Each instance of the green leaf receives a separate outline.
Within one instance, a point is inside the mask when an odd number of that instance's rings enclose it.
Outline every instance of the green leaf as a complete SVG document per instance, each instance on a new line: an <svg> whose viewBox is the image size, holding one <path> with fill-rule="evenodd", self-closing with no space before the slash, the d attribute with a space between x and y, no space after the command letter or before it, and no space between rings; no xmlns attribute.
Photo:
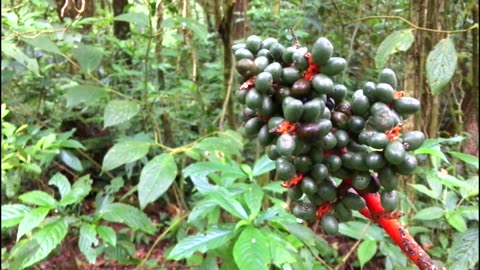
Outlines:
<svg viewBox="0 0 480 270"><path fill-rule="evenodd" d="M253 169L253 177L257 177L261 175L269 172L274 170L275 168L275 162L269 159L267 155L265 154L259 159L255 162Z"/></svg>
<svg viewBox="0 0 480 270"><path fill-rule="evenodd" d="M434 199L438 200L439 198L437 194L433 191L429 189L425 186L420 184L407 184L409 185L413 188L419 192L424 194Z"/></svg>
<svg viewBox="0 0 480 270"><path fill-rule="evenodd" d="M126 100L112 100L105 106L104 117L104 128L120 124L129 120L139 113L141 106L134 102Z"/></svg>
<svg viewBox="0 0 480 270"><path fill-rule="evenodd" d="M452 212L448 211L445 213L445 217L448 223L458 231L461 232L465 232L467 229L467 225L465 220L461 213L457 212L458 211Z"/></svg>
<svg viewBox="0 0 480 270"><path fill-rule="evenodd" d="M131 12L123 14L114 17L114 21L124 21L135 25L138 27L145 27L149 25L149 19L146 13L142 12L135 13Z"/></svg>
<svg viewBox="0 0 480 270"><path fill-rule="evenodd" d="M1 206L1 229L6 228L14 226L20 223L21 221L27 213L31 211L31 208L27 206L20 204L6 204Z"/></svg>
<svg viewBox="0 0 480 270"><path fill-rule="evenodd" d="M321 250L327 251L331 249L327 241L315 234L310 228L297 223L284 222L286 223L281 223L281 226L287 230L291 234L296 237L302 242L306 245L310 247L317 247Z"/></svg>
<svg viewBox="0 0 480 270"><path fill-rule="evenodd" d="M108 171L118 167L124 164L132 162L137 160L143 157L148 153L150 145L148 142L140 141L136 141L131 140L127 141L123 141L116 144L107 152L104 158L102 170L104 171Z"/></svg>
<svg viewBox="0 0 480 270"><path fill-rule="evenodd" d="M194 148L203 152L209 152L213 155L213 152L220 152L224 153L229 156L236 155L240 155L243 148L243 144L241 140L242 139L238 137L238 133L231 131L228 131L218 134L218 137L209 137L204 139L198 143L194 145Z"/></svg>
<svg viewBox="0 0 480 270"><path fill-rule="evenodd" d="M10 41L1 39L1 50L5 55L14 59L19 63L23 65L38 76L40 76L38 63L36 59L33 59L24 54L21 49L20 49L14 44Z"/></svg>
<svg viewBox="0 0 480 270"><path fill-rule="evenodd" d="M426 69L427 81L432 91L432 95L438 94L448 83L453 76L457 65L457 55L453 41L448 37L438 42L433 49L428 55L426 65Z"/></svg>
<svg viewBox="0 0 480 270"><path fill-rule="evenodd" d="M287 189L283 188L281 185L281 183L284 181L269 181L267 184L262 187L264 190L271 191L271 192L281 194L287 191Z"/></svg>
<svg viewBox="0 0 480 270"><path fill-rule="evenodd" d="M219 187L210 184L207 177L205 176L203 176L191 175L190 178L192 182L197 189L199 193L204 194L208 193L208 192L216 190Z"/></svg>
<svg viewBox="0 0 480 270"><path fill-rule="evenodd" d="M77 47L73 49L73 53L79 64L82 72L89 73L97 69L101 62L103 57L103 52L100 48L93 46L89 45L79 44Z"/></svg>
<svg viewBox="0 0 480 270"><path fill-rule="evenodd" d="M57 220L47 225L31 237L35 240L41 245L34 256L29 257L24 266L24 267L28 267L40 261L46 257L58 244L62 242L66 235L68 230L68 224L64 218L60 218Z"/></svg>
<svg viewBox="0 0 480 270"><path fill-rule="evenodd" d="M449 270L458 270L473 269L478 262L479 258L479 231L478 227L474 228L471 228L464 232L454 234L452 238L453 239L452 246L448 253L447 265Z"/></svg>
<svg viewBox="0 0 480 270"><path fill-rule="evenodd" d="M377 241L370 239L366 240L365 240L359 245L358 249L357 254L360 264L360 266L363 270L363 267L367 262L371 260L376 253L377 249Z"/></svg>
<svg viewBox="0 0 480 270"><path fill-rule="evenodd" d="M91 224L85 224L85 223L80 226L79 235L78 246L80 251L84 254L86 258L89 263L94 264L96 261L97 254L95 249L94 247L98 245L98 240L96 236L97 233L95 229L95 226Z"/></svg>
<svg viewBox="0 0 480 270"><path fill-rule="evenodd" d="M454 176L446 174L440 173L438 173L438 178L442 184L453 188L458 187L463 188L469 191L473 190L475 188L465 181L459 179Z"/></svg>
<svg viewBox="0 0 480 270"><path fill-rule="evenodd" d="M243 194L244 199L247 205L250 210L250 216L255 218L258 214L262 205L262 201L264 194L260 186L255 183L251 183L253 184L248 185L248 188Z"/></svg>
<svg viewBox="0 0 480 270"><path fill-rule="evenodd" d="M23 269L25 263L27 259L32 257L39 251L40 245L37 240L33 239L28 239L30 240L25 240L18 243L13 247L8 260L8 270L14 270Z"/></svg>
<svg viewBox="0 0 480 270"><path fill-rule="evenodd" d="M248 216L241 204L233 198L233 194L232 194L226 189L222 187L218 187L217 189L208 193L208 198L209 198L213 200L222 208L234 216L244 220L248 220Z"/></svg>
<svg viewBox="0 0 480 270"><path fill-rule="evenodd" d="M361 233L367 225L367 223L358 221L351 221L347 222L339 223L339 233L350 237L355 239L359 239L362 237ZM384 240L384 231L376 226L368 226L367 230L363 237L365 239L372 239L378 241Z"/></svg>
<svg viewBox="0 0 480 270"><path fill-rule="evenodd" d="M57 204L57 201L50 195L42 191L36 190L35 190L23 194L18 197L21 201L27 204L35 205L39 206L43 206L51 208L51 209L56 208Z"/></svg>
<svg viewBox="0 0 480 270"><path fill-rule="evenodd" d="M453 156L459 159L468 164L473 166L474 168L478 170L479 168L479 160L477 157L459 152L453 151L449 151L448 153Z"/></svg>
<svg viewBox="0 0 480 270"><path fill-rule="evenodd" d="M40 35L33 39L27 38L22 38L22 42L23 41L32 46L40 49L43 51L51 53L56 54L62 55L62 53L58 47L57 45L44 35Z"/></svg>
<svg viewBox="0 0 480 270"><path fill-rule="evenodd" d="M78 172L84 171L82 165L80 161L74 154L67 150L61 150L60 155L61 160L68 166Z"/></svg>
<svg viewBox="0 0 480 270"><path fill-rule="evenodd" d="M446 157L442 151L438 149L429 148L425 147L420 147L422 148L419 148L414 151L414 155L422 154L426 154L439 158L447 163L449 163L448 159Z"/></svg>
<svg viewBox="0 0 480 270"><path fill-rule="evenodd" d="M423 220L432 220L439 219L443 217L445 213L445 209L442 209L444 208L434 206L434 207L425 208L419 211L415 214L414 219Z"/></svg>
<svg viewBox="0 0 480 270"><path fill-rule="evenodd" d="M147 204L156 200L167 191L175 179L177 172L177 166L172 155L168 154L164 154L157 156L147 163L141 172L140 179L138 186L138 191L140 206L142 210Z"/></svg>
<svg viewBox="0 0 480 270"><path fill-rule="evenodd" d="M70 191L61 199L60 204L62 206L79 203L82 202L85 197L90 193L93 181L88 174L78 179L73 185Z"/></svg>
<svg viewBox="0 0 480 270"><path fill-rule="evenodd" d="M216 160L213 161L199 162L190 165L183 170L184 177L194 176L192 175L199 176L205 176L211 173L216 172L221 172L225 177L225 175L239 179L244 179L249 176L236 164L228 163Z"/></svg>
<svg viewBox="0 0 480 270"><path fill-rule="evenodd" d="M121 203L113 203L105 206L99 213L105 221L122 223L127 225L133 229L139 229L149 234L154 234L155 228L150 219L141 211L133 206Z"/></svg>
<svg viewBox="0 0 480 270"><path fill-rule="evenodd" d="M375 65L378 70L384 67L390 55L395 53L399 51L404 51L408 50L414 41L414 37L411 29L405 29L403 30L399 30L392 33L385 38L379 46L376 53L375 58Z"/></svg>
<svg viewBox="0 0 480 270"><path fill-rule="evenodd" d="M190 223L195 223L195 222L211 213L214 209L218 207L218 204L213 200L209 199L205 199L196 203L190 212L188 218L187 222Z"/></svg>
<svg viewBox="0 0 480 270"><path fill-rule="evenodd" d="M241 233L234 245L233 250L233 254L235 262L240 270L250 270L254 269L256 270L269 269L268 266L271 260L270 248L268 239L264 236L262 232L256 228L251 226L247 226Z"/></svg>
<svg viewBox="0 0 480 270"><path fill-rule="evenodd" d="M53 185L57 187L62 198L68 193L69 193L71 189L71 185L67 178L62 174L61 173L57 173L53 176L52 176L48 183L49 185Z"/></svg>
<svg viewBox="0 0 480 270"><path fill-rule="evenodd" d="M288 263L295 263L296 259L295 255L297 252L296 248L285 238L281 234L272 232L263 227L261 230L267 238L269 242L271 258L274 265L281 268L282 265Z"/></svg>
<svg viewBox="0 0 480 270"><path fill-rule="evenodd" d="M39 207L32 210L24 216L24 217L20 223L18 229L16 241L18 242L21 237L35 228L43 221L51 209L47 207Z"/></svg>
<svg viewBox="0 0 480 270"><path fill-rule="evenodd" d="M97 226L96 230L98 234L103 240L106 243L114 247L116 246L117 239L115 231L110 227L102 225L98 225L100 226Z"/></svg>
<svg viewBox="0 0 480 270"><path fill-rule="evenodd" d="M218 248L223 246L231 239L235 236L234 231L234 224L226 226L214 226L208 230L204 233L199 233L195 235L189 236L183 239L177 244L173 248L168 255L168 259L178 260L191 257L195 252L199 252L204 253L210 250Z"/></svg>
<svg viewBox="0 0 480 270"><path fill-rule="evenodd" d="M66 107L71 108L83 103L87 106L100 99L108 97L106 90L104 88L91 85L77 85L66 89L64 94L66 101Z"/></svg>

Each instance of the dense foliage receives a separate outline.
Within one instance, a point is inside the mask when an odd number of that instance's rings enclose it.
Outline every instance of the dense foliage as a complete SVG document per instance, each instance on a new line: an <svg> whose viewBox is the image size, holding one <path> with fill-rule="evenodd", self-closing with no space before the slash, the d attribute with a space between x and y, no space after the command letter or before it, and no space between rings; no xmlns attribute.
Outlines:
<svg viewBox="0 0 480 270"><path fill-rule="evenodd" d="M409 154L419 162L412 175L399 177L395 186L399 210L405 214L399 220L439 267L451 269L473 269L478 266L478 125L478 105L475 98L478 88L478 3L471 1L455 3L433 3L420 8L415 1L376 2L338 1L271 1L186 1L59 1L2 1L2 169L2 269L45 268L60 263L57 267L83 269L110 269L119 264L139 269L175 269L181 267L203 269L341 269L349 265L358 268L411 269L415 267L381 228L355 212L346 212L348 219L339 224L298 219L293 213L299 213L282 183L292 171L287 168L282 175L274 170L291 164L278 164L263 153L268 142L251 138L252 126L241 123L243 109L236 101L240 84L235 67L246 57L233 54L231 47L237 48L253 33L262 41L273 36L286 48L294 45L296 37L302 46L312 49L318 37L325 36L335 48L335 56L344 56L344 68L330 81L341 86L341 98L332 100L338 105L343 98L364 100L356 90L363 88L367 81L384 82L382 72L387 66L396 72L397 89L420 101L420 109L403 126L403 135L420 129L427 138ZM247 105L258 105L262 99L250 96ZM358 173L355 186L370 180ZM285 108L290 112L283 117L296 117L295 108ZM288 154L291 147L276 144ZM303 68L308 58L298 57ZM338 181L341 175L332 175L332 182ZM302 192L309 193L305 183Z"/></svg>

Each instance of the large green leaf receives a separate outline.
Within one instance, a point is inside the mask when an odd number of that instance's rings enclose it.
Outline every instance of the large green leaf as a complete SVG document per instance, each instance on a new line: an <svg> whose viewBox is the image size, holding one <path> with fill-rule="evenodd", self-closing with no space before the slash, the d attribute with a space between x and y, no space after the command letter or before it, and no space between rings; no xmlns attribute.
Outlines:
<svg viewBox="0 0 480 270"><path fill-rule="evenodd" d="M436 44L432 51L428 54L426 65L426 69L427 81L430 87L433 95L438 94L448 83L453 76L454 75L457 63L457 55L453 41L447 37Z"/></svg>
<svg viewBox="0 0 480 270"><path fill-rule="evenodd" d="M67 150L61 150L60 155L60 159L69 167L73 169L78 172L79 172L83 171L83 167L79 159L71 152Z"/></svg>
<svg viewBox="0 0 480 270"><path fill-rule="evenodd" d="M350 221L348 222L344 222L339 224L339 233L350 237L356 239L360 239L361 236L362 238L361 232L365 229L366 223L358 221ZM369 226L366 231L363 237L367 239L373 239L379 241L385 240L384 239L384 231L380 228L376 226Z"/></svg>
<svg viewBox="0 0 480 270"><path fill-rule="evenodd" d="M90 105L94 102L108 96L106 91L104 88L91 85L77 85L66 89L64 94L66 101L66 106L71 108L76 106L80 104Z"/></svg>
<svg viewBox="0 0 480 270"><path fill-rule="evenodd" d="M131 140L127 141L123 141L116 144L107 152L103 160L103 165L102 169L105 171L109 171L122 165L128 163L135 161L143 157L148 153L150 145L148 142L140 141L136 141Z"/></svg>
<svg viewBox="0 0 480 270"><path fill-rule="evenodd" d="M112 100L105 106L104 117L104 128L120 124L129 120L139 113L140 109L140 105L134 102L126 100Z"/></svg>
<svg viewBox="0 0 480 270"><path fill-rule="evenodd" d="M284 237L283 238L281 234L270 231L263 227L261 230L267 238L269 242L271 258L273 264L280 268L283 264L288 263L292 263L296 261L295 255L297 251L293 245Z"/></svg>
<svg viewBox="0 0 480 270"><path fill-rule="evenodd" d="M192 256L195 252L200 252L204 253L208 251L225 245L230 239L234 237L234 225L229 225L227 226L215 226L211 228L204 233L199 233L195 235L189 236L179 242L170 252L168 256L169 259L179 260L184 258L188 258Z"/></svg>
<svg viewBox="0 0 480 270"><path fill-rule="evenodd" d="M40 247L40 245L37 240L33 239L28 240L20 241L12 248L10 255L8 259L8 270L16 270L23 269L26 261L37 253Z"/></svg>
<svg viewBox="0 0 480 270"><path fill-rule="evenodd" d="M62 53L56 44L50 40L47 36L43 35L40 35L33 39L27 38L22 38L22 42L23 41L32 46L40 49L43 51L51 53L56 54L62 55Z"/></svg>
<svg viewBox="0 0 480 270"><path fill-rule="evenodd" d="M30 207L20 204L5 204L1 206L1 229L14 226L20 223L23 218L31 209Z"/></svg>
<svg viewBox="0 0 480 270"><path fill-rule="evenodd" d="M262 201L264 194L264 193L260 186L255 183L248 185L248 189L244 192L243 196L245 201L247 205L250 210L250 215L254 217L256 217L260 210Z"/></svg>
<svg viewBox="0 0 480 270"><path fill-rule="evenodd" d="M221 172L225 177L225 175L236 178L240 179L244 179L248 177L248 176L237 164L233 164L224 162L217 160L213 160L215 161L197 162L190 165L183 170L184 177L188 177L193 175L198 176L205 176L211 173L216 172Z"/></svg>
<svg viewBox="0 0 480 270"><path fill-rule="evenodd" d="M1 51L6 55L14 59L19 63L34 73L38 76L40 76L39 72L39 68L37 60L29 57L23 53L21 49L20 49L14 44L11 41L2 39L1 42Z"/></svg>
<svg viewBox="0 0 480 270"><path fill-rule="evenodd" d="M122 14L115 17L114 16L114 21L124 21L135 25L138 27L145 27L149 25L149 18L147 14L143 12L133 13L134 12L130 12L128 13Z"/></svg>
<svg viewBox="0 0 480 270"><path fill-rule="evenodd" d="M97 233L95 229L95 226L91 224L82 224L80 227L79 237L78 244L79 250L84 254L87 259L88 263L94 264L96 261L97 254L95 249L94 247L98 245Z"/></svg>
<svg viewBox="0 0 480 270"><path fill-rule="evenodd" d="M93 181L88 174L84 176L80 177L72 186L71 190L67 193L65 195L60 201L60 205L65 206L70 204L74 204L82 202L85 197L90 193Z"/></svg>
<svg viewBox="0 0 480 270"><path fill-rule="evenodd" d="M259 159L255 162L253 169L253 177L257 177L261 175L269 172L275 169L275 162L272 160L265 154Z"/></svg>
<svg viewBox="0 0 480 270"><path fill-rule="evenodd" d="M134 229L139 229L149 234L154 234L155 228L150 219L141 211L133 206L121 203L113 203L105 206L99 213L105 221L115 222L125 224Z"/></svg>
<svg viewBox="0 0 480 270"><path fill-rule="evenodd" d="M29 232L40 224L45 218L51 209L47 207L37 207L26 214L20 223L18 229L16 241L18 242L21 237L25 234Z"/></svg>
<svg viewBox="0 0 480 270"><path fill-rule="evenodd" d="M177 166L174 157L169 154L163 154L158 156L157 156L147 163L141 172L140 179L138 186L138 191L140 206L141 210L149 203L154 201L164 194L174 181L177 174Z"/></svg>
<svg viewBox="0 0 480 270"><path fill-rule="evenodd" d="M34 235L32 239L36 240L40 246L34 256L29 257L29 259L25 262L24 267L28 267L41 260L45 258L58 244L62 242L66 235L68 230L68 224L64 218L60 218L57 220L49 224L44 227Z"/></svg>
<svg viewBox="0 0 480 270"><path fill-rule="evenodd" d="M425 208L419 211L415 214L414 218L420 220L433 220L438 219L443 217L445 213L445 209L435 206L433 207Z"/></svg>
<svg viewBox="0 0 480 270"><path fill-rule="evenodd" d="M265 237L261 231L256 228L251 226L247 226L241 233L234 245L233 252L234 259L236 263L240 270L250 270L254 269L257 270L268 269L271 258L269 243L269 240Z"/></svg>
<svg viewBox="0 0 480 270"><path fill-rule="evenodd" d="M100 225L96 227L96 231L103 241L112 246L116 246L117 241L116 232L110 227L102 225Z"/></svg>
<svg viewBox="0 0 480 270"><path fill-rule="evenodd" d="M194 148L203 152L209 152L211 156L216 151L223 152L229 156L236 155L240 155L243 148L243 144L239 135L239 134L233 131L228 131L219 133L217 137L209 137L204 139L198 143L194 145Z"/></svg>
<svg viewBox="0 0 480 270"><path fill-rule="evenodd" d="M189 223L193 223L206 216L211 213L214 209L218 207L218 205L216 201L211 199L205 199L196 203L189 213L187 222Z"/></svg>
<svg viewBox="0 0 480 270"><path fill-rule="evenodd" d="M434 199L439 199L438 195L433 191L425 186L426 185L418 184L407 184L409 185L413 188L419 192L424 194Z"/></svg>
<svg viewBox="0 0 480 270"><path fill-rule="evenodd" d="M55 208L57 206L57 202L52 196L47 193L38 190L34 190L23 194L18 197L23 203L34 205L47 207L51 208Z"/></svg>
<svg viewBox="0 0 480 270"><path fill-rule="evenodd" d="M68 193L69 193L71 189L71 185L69 181L64 175L60 173L56 173L55 175L51 177L48 183L49 185L53 185L57 187L62 198Z"/></svg>
<svg viewBox="0 0 480 270"><path fill-rule="evenodd" d="M408 50L414 41L414 37L411 29L405 29L403 30L399 30L392 33L385 38L379 46L376 53L375 58L375 65L378 70L384 67L390 55L395 53L399 51L404 51Z"/></svg>
<svg viewBox="0 0 480 270"><path fill-rule="evenodd" d="M245 210L239 202L234 199L233 198L233 194L232 194L226 189L222 187L218 187L216 190L209 192L207 197L214 201L222 208L234 216L244 220L248 220L248 216Z"/></svg>
<svg viewBox="0 0 480 270"><path fill-rule="evenodd" d="M474 267L477 263L479 259L479 231L478 227L474 228L471 228L466 231L462 233L457 233L451 238L453 239L452 246L448 253L447 265L449 270L457 270L474 269Z"/></svg>
<svg viewBox="0 0 480 270"><path fill-rule="evenodd" d="M287 222L281 223L281 225L291 234L300 240L301 242L310 247L316 247L325 255L330 253L331 249L327 241L320 237L316 234L308 227L302 225L302 224Z"/></svg>
<svg viewBox="0 0 480 270"><path fill-rule="evenodd" d="M460 232L465 232L467 229L467 224L464 218L459 211L452 212L448 211L445 214L445 218L450 225Z"/></svg>
<svg viewBox="0 0 480 270"><path fill-rule="evenodd" d="M448 153L453 156L468 164L472 166L476 169L478 170L479 168L479 160L477 157L467 154L459 152L453 151L449 151Z"/></svg>
<svg viewBox="0 0 480 270"><path fill-rule="evenodd" d="M360 265L360 266L363 269L364 264L371 260L376 253L377 249L377 241L370 239L362 241L358 248L357 255Z"/></svg>
<svg viewBox="0 0 480 270"><path fill-rule="evenodd" d="M101 62L103 57L103 52L100 48L90 45L79 44L73 49L73 53L79 64L81 69L81 71L89 73L97 69Z"/></svg>

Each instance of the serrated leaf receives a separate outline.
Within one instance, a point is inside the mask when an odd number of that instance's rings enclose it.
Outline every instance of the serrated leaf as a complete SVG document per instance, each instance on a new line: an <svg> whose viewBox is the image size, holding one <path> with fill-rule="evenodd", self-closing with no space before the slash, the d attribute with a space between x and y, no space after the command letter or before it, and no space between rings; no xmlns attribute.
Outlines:
<svg viewBox="0 0 480 270"><path fill-rule="evenodd" d="M107 152L103 160L102 170L107 171L111 170L120 166L124 164L132 162L137 160L143 157L148 153L150 145L148 142L140 141L136 141L131 140L127 141L123 141L116 144Z"/></svg>
<svg viewBox="0 0 480 270"><path fill-rule="evenodd" d="M52 176L48 183L49 185L53 185L57 187L62 198L68 193L69 193L71 189L71 185L69 181L65 176L60 173L57 173L53 176Z"/></svg>
<svg viewBox="0 0 480 270"><path fill-rule="evenodd" d="M76 48L73 49L73 53L79 64L81 69L81 71L89 73L97 69L101 62L103 57L103 52L100 48L90 45L79 44Z"/></svg>
<svg viewBox="0 0 480 270"><path fill-rule="evenodd" d="M60 159L69 167L73 169L78 172L79 172L83 171L83 167L80 161L74 154L67 150L61 150L60 155Z"/></svg>
<svg viewBox="0 0 480 270"><path fill-rule="evenodd" d="M399 30L392 33L385 38L379 46L376 53L375 58L375 65L378 70L384 67L390 55L395 53L399 51L404 51L408 50L414 41L414 37L411 29L405 29L403 30Z"/></svg>
<svg viewBox="0 0 480 270"><path fill-rule="evenodd" d="M133 206L121 203L113 203L105 206L99 213L106 221L122 223L127 225L133 229L139 229L149 234L154 234L155 228L150 219L141 211Z"/></svg>
<svg viewBox="0 0 480 270"><path fill-rule="evenodd" d="M455 270L474 269L474 267L477 263L479 259L479 231L478 227L476 228L471 228L464 232L460 233L456 233L452 238L453 239L452 246L448 253L447 265L449 270Z"/></svg>
<svg viewBox="0 0 480 270"><path fill-rule="evenodd" d="M371 260L376 253L377 249L377 241L369 239L370 240L365 240L360 244L358 248L357 255L358 258L360 263L360 266L363 270L363 267L367 262Z"/></svg>
<svg viewBox="0 0 480 270"><path fill-rule="evenodd" d="M449 151L448 153L453 156L468 164L472 166L478 170L479 168L479 160L477 157L459 152L453 151Z"/></svg>
<svg viewBox="0 0 480 270"><path fill-rule="evenodd" d="M458 231L461 232L465 232L467 229L467 225L465 220L463 216L459 213L457 211L453 212L448 211L445 213L445 217L448 223Z"/></svg>
<svg viewBox="0 0 480 270"><path fill-rule="evenodd" d="M167 191L175 179L177 172L177 166L172 155L168 154L164 154L157 156L147 163L141 172L140 179L138 186L138 191L140 206L142 210L147 204L156 200Z"/></svg>
<svg viewBox="0 0 480 270"><path fill-rule="evenodd" d="M104 117L104 128L120 124L129 120L139 113L140 109L140 105L134 102L126 100L112 100L105 106Z"/></svg>
<svg viewBox="0 0 480 270"><path fill-rule="evenodd" d="M23 51L16 46L16 45L9 41L1 39L1 51L6 55L14 59L19 63L23 65L38 76L40 76L39 72L39 68L37 60L29 57L23 53Z"/></svg>
<svg viewBox="0 0 480 270"><path fill-rule="evenodd" d="M435 95L439 93L448 83L453 76L457 65L457 55L453 41L449 38L445 38L438 42L433 49L429 54L426 61L426 69L427 81L432 91L432 94Z"/></svg>
<svg viewBox="0 0 480 270"><path fill-rule="evenodd" d="M423 220L432 220L439 219L443 217L445 213L445 209L442 209L444 208L433 206L435 207L431 207L425 208L419 211L415 214L414 219Z"/></svg>
<svg viewBox="0 0 480 270"><path fill-rule="evenodd" d="M18 228L17 236L16 241L18 242L21 237L39 225L45 218L51 209L47 207L39 207L34 209L27 213L21 221Z"/></svg>
<svg viewBox="0 0 480 270"><path fill-rule="evenodd" d="M22 42L23 41L32 46L40 49L43 51L51 53L56 54L62 55L62 53L56 44L50 40L47 36L43 35L40 35L33 39L27 38L22 38Z"/></svg>
<svg viewBox="0 0 480 270"><path fill-rule="evenodd" d="M70 108L76 106L80 104L90 105L98 100L102 99L107 97L107 93L104 88L91 85L77 85L66 89L64 94L66 101L66 106Z"/></svg>
<svg viewBox="0 0 480 270"><path fill-rule="evenodd" d="M178 260L191 257L195 252L200 252L204 253L210 250L223 246L231 239L235 236L234 231L234 225L229 225L220 227L215 226L211 228L204 233L199 233L195 235L189 236L182 240L177 244L173 248L168 255L168 259Z"/></svg>
<svg viewBox="0 0 480 270"><path fill-rule="evenodd" d="M89 263L93 264L97 261L96 260L97 255L94 247L98 245L98 240L96 236L97 233L95 229L95 226L91 224L83 224L80 226L79 235L78 246L80 251L84 254L86 258Z"/></svg>
<svg viewBox="0 0 480 270"><path fill-rule="evenodd" d="M123 21L128 22L137 26L138 27L144 27L148 26L149 22L149 18L146 13L140 12L136 13L130 12L128 13L122 14L114 17L114 21Z"/></svg>
<svg viewBox="0 0 480 270"><path fill-rule="evenodd" d="M60 203L61 206L65 206L68 205L82 202L83 200L90 192L93 181L88 174L78 179L77 180L72 186L71 190L67 193L65 195L61 200Z"/></svg>
<svg viewBox="0 0 480 270"><path fill-rule="evenodd" d="M20 204L6 204L1 206L1 229L6 228L14 226L20 223L21 221L28 212L30 212L31 208L27 206Z"/></svg>
<svg viewBox="0 0 480 270"><path fill-rule="evenodd" d="M116 234L116 232L110 227L102 225L98 225L100 226L97 226L96 230L98 234L102 239L104 242L114 247L116 246L117 239Z"/></svg>
<svg viewBox="0 0 480 270"><path fill-rule="evenodd" d="M274 170L275 168L275 162L268 158L269 157L265 154L259 159L255 162L253 169L253 177L257 177L261 175Z"/></svg>
<svg viewBox="0 0 480 270"><path fill-rule="evenodd" d="M239 202L234 199L232 194L226 189L222 187L218 187L215 191L209 192L207 195L208 198L215 201L219 206L234 216L241 219L246 220L249 218L245 210Z"/></svg>
<svg viewBox="0 0 480 270"><path fill-rule="evenodd" d="M68 230L68 224L63 217L58 219L58 220L47 225L35 234L33 235L32 239L36 240L40 245L39 249L37 251L34 256L29 257L29 259L25 262L24 267L30 266L40 261L46 257L58 244L62 242L66 235Z"/></svg>
<svg viewBox="0 0 480 270"><path fill-rule="evenodd" d="M36 190L35 190L23 194L18 197L23 203L34 205L47 207L52 209L56 207L57 205L57 201L50 195L42 191Z"/></svg>
<svg viewBox="0 0 480 270"><path fill-rule="evenodd" d="M256 217L258 214L262 205L262 201L264 193L263 192L260 186L259 186L255 183L251 183L253 184L248 185L248 188L243 194L244 199L247 205L250 210L250 216Z"/></svg>
<svg viewBox="0 0 480 270"><path fill-rule="evenodd" d="M248 226L243 230L235 243L233 250L233 256L236 263L240 270L249 270L253 269L257 270L268 269L268 265L271 261L270 248L267 240L261 231L254 227Z"/></svg>

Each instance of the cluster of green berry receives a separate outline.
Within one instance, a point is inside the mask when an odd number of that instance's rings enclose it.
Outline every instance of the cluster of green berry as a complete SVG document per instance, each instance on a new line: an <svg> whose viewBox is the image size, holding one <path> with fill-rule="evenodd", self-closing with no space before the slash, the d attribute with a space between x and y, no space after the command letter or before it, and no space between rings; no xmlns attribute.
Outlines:
<svg viewBox="0 0 480 270"><path fill-rule="evenodd" d="M397 91L397 77L391 69L380 70L377 83L368 82L360 89L353 92L349 100L347 86L335 82L335 76L343 72L347 64L344 58L333 56L334 47L326 37L319 37L310 50L297 44L286 47L273 38L262 39L254 34L247 38L245 43L237 44L232 47L241 86L235 92L236 99L245 106L240 116L244 123L245 135L251 138L257 137L260 144L268 148L268 157L275 161L277 178L284 181L282 186L289 188L288 195L295 202L293 213L299 218L306 220L319 218L326 233L335 234L338 230L338 221L349 221L352 217L352 210L363 210L367 204L360 194L380 192L382 205L386 212L395 212L399 199L395 189L398 183L398 175L411 175L417 166L417 158L409 152L419 148L425 139L421 131L402 132L403 119L419 110L420 106L418 99L404 96L403 91Z"/></svg>

